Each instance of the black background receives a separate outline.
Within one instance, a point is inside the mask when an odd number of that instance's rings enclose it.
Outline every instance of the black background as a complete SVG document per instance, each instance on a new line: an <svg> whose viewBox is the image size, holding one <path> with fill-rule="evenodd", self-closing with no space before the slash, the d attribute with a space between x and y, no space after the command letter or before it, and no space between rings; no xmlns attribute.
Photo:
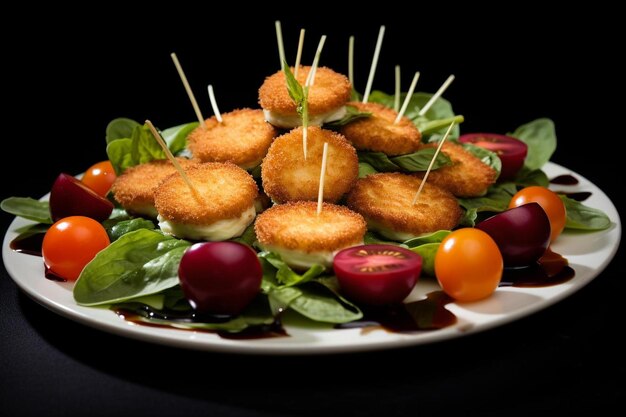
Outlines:
<svg viewBox="0 0 626 417"><path fill-rule="evenodd" d="M597 6L594 10L573 8L551 13L539 6L507 4L506 8L420 8L416 14L391 3L343 16L311 3L308 8L327 11L286 15L278 5L267 5L270 17L253 17L256 11L241 6L228 12L196 9L135 11L125 7L88 10L40 9L5 15L18 29L3 28L3 79L2 198L13 195L38 197L46 193L59 172L78 173L105 157L104 130L111 118L126 116L143 122L147 117L162 128L194 120L193 112L168 54L177 52L206 117L211 113L205 85L213 83L221 111L256 105L257 91L264 77L279 69L273 21L281 18L289 62L293 62L300 27L308 28L303 61L309 63L321 34L329 35L321 63L347 73L347 36L356 35L356 87L363 92L379 25L388 26L374 88L393 91L393 65L401 64L405 91L415 70L422 71L418 91L434 91L451 72L457 77L445 96L466 119L461 130L506 132L539 116L555 120L560 145L552 160L580 173L601 187L614 202L620 201L621 154L615 148L620 141L623 107L620 102L622 68L618 64L616 12ZM620 404L623 394L616 383L625 377L620 300L625 287L620 278L623 262L616 258L604 273L577 294L537 314L492 331L439 344L385 352L319 357L248 357L192 352L137 342L93 330L50 313L19 292L3 268L0 283L0 414L5 415L333 415L349 411L361 415L421 415L457 411L464 415L537 414L568 411L595 412ZM12 217L1 213L3 231Z"/></svg>

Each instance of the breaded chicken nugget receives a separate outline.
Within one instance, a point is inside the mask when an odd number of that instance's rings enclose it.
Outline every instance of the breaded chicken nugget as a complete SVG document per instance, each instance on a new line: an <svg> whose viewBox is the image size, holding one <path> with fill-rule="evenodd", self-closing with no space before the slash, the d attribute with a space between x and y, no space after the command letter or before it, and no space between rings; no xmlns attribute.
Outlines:
<svg viewBox="0 0 626 417"><path fill-rule="evenodd" d="M453 165L443 167L430 172L427 182L436 185L449 191L457 197L476 197L484 195L490 185L494 184L497 178L497 172L491 167L484 163L478 158L458 144L450 142L445 142L441 151L449 156ZM424 146L436 148L439 144L433 143ZM414 174L419 178L423 178L424 172Z"/></svg>
<svg viewBox="0 0 626 417"><path fill-rule="evenodd" d="M276 203L305 200L313 201L317 200L320 173L324 142L328 142L328 155L324 186L324 202L336 202L351 189L358 176L358 159L355 149L343 136L337 133L316 127L309 127L307 143L307 159L304 160L302 140L303 129L299 127L275 139L262 163L261 172L263 187L268 196Z"/></svg>
<svg viewBox="0 0 626 417"><path fill-rule="evenodd" d="M255 225L255 231L260 245L263 249L280 254L283 260L292 267L301 268L307 268L315 264L321 264L325 266L331 266L335 254L341 249L362 244L366 228L366 223L362 216L343 206L325 203L319 216L316 214L317 204L313 202L291 202L286 204L274 206L258 216Z"/></svg>
<svg viewBox="0 0 626 417"><path fill-rule="evenodd" d="M309 88L308 102L309 124L321 126L323 123L341 119L345 114L345 104L349 100L351 92L351 85L347 77L325 67L319 67L316 72L314 84ZM276 126L284 128L293 128L302 124L300 117L297 113L295 104L288 92L285 75L282 70L266 78L259 90L259 104L263 108L266 120ZM304 85L311 68L310 66L300 66L297 79L300 84Z"/></svg>
<svg viewBox="0 0 626 417"><path fill-rule="evenodd" d="M215 116L206 120L206 129L199 127L190 133L188 140L188 147L192 154L194 159L200 162L231 162L246 170L259 165L277 133L277 129L265 121L262 110L245 108L222 114L222 123L218 122Z"/></svg>
<svg viewBox="0 0 626 417"><path fill-rule="evenodd" d="M258 188L253 178L245 171L234 164L226 163L204 163L191 168L186 173L198 194L194 193L180 175L176 173L168 177L159 185L154 194L160 228L164 233L195 240L221 241L241 235L256 216L255 201L258 194Z"/></svg>
<svg viewBox="0 0 626 417"><path fill-rule="evenodd" d="M169 160L156 160L129 168L114 181L111 190L114 197L124 209L133 214L144 215L155 218L157 217L157 212L154 206L154 191L162 180L177 171ZM185 158L176 158L184 170L196 165L195 163Z"/></svg>
<svg viewBox="0 0 626 417"><path fill-rule="evenodd" d="M380 152L393 156L407 154L417 151L421 146L421 134L411 120L403 116L397 124L393 124L398 114L394 110L377 103L369 103L351 102L347 104L355 107L361 112L368 112L372 114L370 117L358 119L353 122L343 126L339 131L359 150L364 150Z"/></svg>
<svg viewBox="0 0 626 417"><path fill-rule="evenodd" d="M401 173L379 173L370 175L359 180L347 198L348 207L362 215L366 219L369 229L377 231L382 235L393 240L403 241L423 234L441 230L449 230L457 225L462 214L461 209L455 197L450 193L434 185L425 184L415 206L411 203L421 183L421 179Z"/></svg>

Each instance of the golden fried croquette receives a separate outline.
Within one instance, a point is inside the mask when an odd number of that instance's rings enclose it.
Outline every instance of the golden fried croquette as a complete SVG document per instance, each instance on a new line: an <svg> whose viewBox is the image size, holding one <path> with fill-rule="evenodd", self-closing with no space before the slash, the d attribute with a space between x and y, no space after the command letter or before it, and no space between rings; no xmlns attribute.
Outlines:
<svg viewBox="0 0 626 417"><path fill-rule="evenodd" d="M424 234L440 230L449 230L457 225L462 214L461 209L455 197L447 191L429 183L425 184L415 206L412 202L422 180L412 176L400 173L379 173L370 175L359 180L347 198L348 207L364 216L368 224L368 228L376 231L388 238L401 241Z"/></svg>
<svg viewBox="0 0 626 417"><path fill-rule="evenodd" d="M154 206L154 191L163 179L177 171L169 160L156 160L128 168L124 173L117 177L111 188L114 197L128 212L136 214L149 216L155 218L157 217L157 212ZM185 158L176 158L183 169L187 169L197 164Z"/></svg>
<svg viewBox="0 0 626 417"><path fill-rule="evenodd" d="M366 228L366 223L362 216L343 206L325 203L319 216L316 214L317 204L313 202L291 202L286 204L274 206L258 216L255 225L255 231L260 245L263 249L279 253L285 262L294 267L301 268L307 268L316 263L331 267L334 254L344 248L362 244Z"/></svg>
<svg viewBox="0 0 626 417"><path fill-rule="evenodd" d="M276 129L270 124L265 121L262 110L245 108L222 114L222 123L218 122L215 116L206 120L206 129L199 127L190 133L188 140L188 147L192 154L194 159L200 162L230 162L245 169L249 169L259 165L277 133Z"/></svg>
<svg viewBox="0 0 626 417"><path fill-rule="evenodd" d="M416 152L421 146L421 134L411 120L404 116L397 124L393 124L398 114L395 110L378 103L369 103L351 102L347 104L355 107L361 112L371 112L371 117L358 119L353 122L343 126L339 131L359 150L364 150L381 152L391 156L401 155Z"/></svg>
<svg viewBox="0 0 626 417"><path fill-rule="evenodd" d="M309 121L310 125L320 125L326 122L341 119L345 114L344 106L351 96L351 85L347 77L325 67L319 67L316 72L314 84L309 88L308 103ZM285 75L283 71L279 71L266 78L259 90L259 103L264 111L266 120L279 127L292 128L302 124L296 110L296 105L288 93ZM304 85L311 68L310 66L300 66L297 79L300 84Z"/></svg>
<svg viewBox="0 0 626 417"><path fill-rule="evenodd" d="M496 170L484 163L478 158L470 152L466 150L460 145L450 142L445 142L441 151L449 156L453 165L443 167L430 172L426 182L436 185L449 191L457 197L476 197L484 195L490 185L494 184L497 178L497 174ZM439 144L433 143L424 146L436 148ZM415 173L417 177L422 178L425 173Z"/></svg>
<svg viewBox="0 0 626 417"><path fill-rule="evenodd" d="M198 193L192 192L188 185L178 173L173 174L163 180L154 193L159 222L162 232L184 238L213 241L224 240L241 235L246 228L255 219L255 200L258 194L258 188L253 178L244 170L233 164L227 163L204 163L191 168L185 172Z"/></svg>
<svg viewBox="0 0 626 417"><path fill-rule="evenodd" d="M276 203L304 200L317 201L324 142L328 142L328 155L324 186L324 202L336 202L347 192L351 189L358 176L358 158L355 150L351 144L340 134L317 127L308 127L307 152L307 159L304 160L302 140L303 129L299 127L275 139L262 163L261 172L263 187L268 196Z"/></svg>

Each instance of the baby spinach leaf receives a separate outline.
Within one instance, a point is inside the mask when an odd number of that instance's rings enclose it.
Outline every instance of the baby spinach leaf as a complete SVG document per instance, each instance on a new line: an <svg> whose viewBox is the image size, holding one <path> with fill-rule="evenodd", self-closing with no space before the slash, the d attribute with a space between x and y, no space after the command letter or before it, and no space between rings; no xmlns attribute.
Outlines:
<svg viewBox="0 0 626 417"><path fill-rule="evenodd" d="M187 138L190 133L199 126L199 122L191 122L166 129L161 132L163 138L167 144L172 154L176 155L187 147Z"/></svg>
<svg viewBox="0 0 626 417"><path fill-rule="evenodd" d="M391 157L381 152L374 152L362 151L358 152L359 162L367 164L377 171L382 172L409 172L426 171L433 157L436 150L432 148L425 148L410 154ZM437 169L443 166L451 164L450 158L443 153L439 153L433 165L433 169Z"/></svg>
<svg viewBox="0 0 626 417"><path fill-rule="evenodd" d="M439 243L452 232L448 230L440 230L435 232L407 240L403 244L410 248L414 248L425 244L432 243Z"/></svg>
<svg viewBox="0 0 626 417"><path fill-rule="evenodd" d="M325 267L321 265L315 264L302 274L299 274L291 269L282 259L278 254L271 252L261 252L257 255L261 258L266 260L277 270L275 276L276 281L280 284L287 286L292 286L301 284L307 282L320 275L325 271Z"/></svg>
<svg viewBox="0 0 626 417"><path fill-rule="evenodd" d="M106 143L108 144L117 139L130 138L135 127L139 127L141 125L139 123L133 120L126 118L116 118L109 123L106 128Z"/></svg>
<svg viewBox="0 0 626 417"><path fill-rule="evenodd" d="M156 231L141 229L124 235L100 252L96 256L83 270L74 287L73 293L75 301L79 304L89 306L121 302L137 297L156 293L179 284L178 268L181 257L191 243L164 235Z"/></svg>
<svg viewBox="0 0 626 417"><path fill-rule="evenodd" d="M349 105L345 105L346 113L344 117L338 120L334 121L324 124L324 127L330 129L337 129L343 126L353 122L356 120L364 118L369 118L372 114L368 112L360 112L356 107Z"/></svg>
<svg viewBox="0 0 626 417"><path fill-rule="evenodd" d="M131 155L135 165L148 162L155 160L165 159L166 157L165 153L147 125L143 125L135 128L132 133L131 138L132 143L131 150Z"/></svg>
<svg viewBox="0 0 626 417"><path fill-rule="evenodd" d="M609 218L603 211L585 205L564 195L559 195L566 208L567 218L565 228L567 229L591 231L603 230L608 228L612 224Z"/></svg>
<svg viewBox="0 0 626 417"><path fill-rule="evenodd" d="M0 208L7 213L40 223L51 224L53 223L50 215L49 204L47 201L40 201L27 197L10 197L3 200L0 204Z"/></svg>
<svg viewBox="0 0 626 417"><path fill-rule="evenodd" d="M292 309L302 315L312 320L329 323L344 323L360 319L363 315L359 308L334 291L330 287L318 282L313 281L296 287L279 287L272 290L269 295L270 300L274 299L274 302Z"/></svg>
<svg viewBox="0 0 626 417"><path fill-rule="evenodd" d="M132 140L129 138L125 138L121 139L118 139L111 142L107 145L106 150L107 155L117 175L121 175L128 167L135 165L131 152L132 146Z"/></svg>
<svg viewBox="0 0 626 417"><path fill-rule="evenodd" d="M530 170L540 169L545 163L549 161L557 146L557 141L554 124L552 120L545 118L540 118L519 127L513 132L507 134L525 142L528 146L528 153L525 160L525 166Z"/></svg>
<svg viewBox="0 0 626 417"><path fill-rule="evenodd" d="M379 172L375 169L369 164L365 162L359 162L359 178L363 178L371 174L377 173Z"/></svg>
<svg viewBox="0 0 626 417"><path fill-rule="evenodd" d="M156 228L152 221L142 218L134 218L136 219L122 220L108 220L103 223L111 242L118 240L119 238L128 233L141 229L145 229L152 230Z"/></svg>
<svg viewBox="0 0 626 417"><path fill-rule="evenodd" d="M475 209L478 212L486 211L495 212L501 212L507 209L512 197L517 191L514 183L505 183L492 185L485 196L473 198L459 198L458 200L460 205L467 210Z"/></svg>
<svg viewBox="0 0 626 417"><path fill-rule="evenodd" d="M418 254L422 257L422 273L434 277L435 275L434 263L436 254L440 245L439 241L434 243L427 243L410 249L414 252Z"/></svg>
<svg viewBox="0 0 626 417"><path fill-rule="evenodd" d="M515 184L524 187L536 185L538 186L549 187L549 180L547 176L543 171L539 169L531 170L526 167L522 167L513 181Z"/></svg>

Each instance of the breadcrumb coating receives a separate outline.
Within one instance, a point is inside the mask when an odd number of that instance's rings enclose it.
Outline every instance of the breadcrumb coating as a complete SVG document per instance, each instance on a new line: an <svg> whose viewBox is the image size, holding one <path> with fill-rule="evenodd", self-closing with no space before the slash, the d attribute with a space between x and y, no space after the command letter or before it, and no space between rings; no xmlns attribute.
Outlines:
<svg viewBox="0 0 626 417"><path fill-rule="evenodd" d="M183 224L200 225L209 225L220 220L232 219L240 216L253 205L258 194L258 188L253 178L244 170L233 164L227 163L204 163L191 168L185 172L196 189L200 198L195 195L178 173L173 174L166 178L158 187L155 192L155 206L160 216L165 220Z"/></svg>
<svg viewBox="0 0 626 417"><path fill-rule="evenodd" d="M192 154L194 159L200 162L230 162L245 169L253 168L258 165L266 154L274 138L278 132L275 127L264 120L263 110L245 108L222 114L222 123L218 122L215 116L206 120L206 129L199 127L190 133L188 140L188 147Z"/></svg>
<svg viewBox="0 0 626 417"><path fill-rule="evenodd" d="M446 142L442 147L442 152L449 156L453 164L430 172L427 182L436 185L449 191L457 197L476 197L484 195L487 191L488 187L496 182L497 172L470 152L466 150L460 145L450 142ZM435 148L439 145L434 143L423 146ZM416 173L416 177L423 178L424 173Z"/></svg>
<svg viewBox="0 0 626 417"><path fill-rule="evenodd" d="M308 103L308 110L310 115L317 115L329 112L346 104L350 97L352 87L347 77L326 67L318 67L315 77L315 83L309 88ZM263 109L286 115L297 115L296 105L289 95L285 76L282 70L266 78L259 90L259 104ZM300 66L297 79L300 84L304 85L311 68L310 66ZM291 67L292 73L295 68Z"/></svg>
<svg viewBox="0 0 626 417"><path fill-rule="evenodd" d="M263 187L268 196L276 203L305 200L313 201L317 200L324 141L328 143L328 152L327 165L324 184L324 202L336 202L351 189L358 177L358 158L354 147L340 134L313 126L308 128L307 149L307 159L304 160L302 140L303 128L299 127L275 139L262 163L261 172Z"/></svg>
<svg viewBox="0 0 626 417"><path fill-rule="evenodd" d="M404 115L397 124L393 123L399 113L379 103L369 103L351 102L347 104L356 107L359 111L372 113L371 117L359 119L342 127L339 131L359 150L381 152L391 156L401 155L416 152L421 146L421 134L412 121Z"/></svg>
<svg viewBox="0 0 626 417"><path fill-rule="evenodd" d="M462 215L462 211L455 197L450 193L434 185L426 183L415 205L411 203L421 183L421 179L401 173L379 173L370 175L359 180L347 198L347 206L362 215L367 221L370 228L377 230L385 228L397 233L407 233L413 235L418 235L439 230L449 230L457 225Z"/></svg>
<svg viewBox="0 0 626 417"><path fill-rule="evenodd" d="M291 202L286 204L274 206L258 216L255 223L255 231L261 246L278 246L286 249L307 252L327 251L331 252L362 243L366 230L366 222L360 214L354 212L343 206L325 203L319 216L316 214L317 204L313 202Z"/></svg>
<svg viewBox="0 0 626 417"><path fill-rule="evenodd" d="M111 188L114 197L127 211L134 212L140 212L147 206L154 206L154 192L162 180L172 174L177 172L175 168L169 160L156 160L126 169L123 174L117 177ZM186 158L176 158L183 169L186 170L197 164Z"/></svg>

